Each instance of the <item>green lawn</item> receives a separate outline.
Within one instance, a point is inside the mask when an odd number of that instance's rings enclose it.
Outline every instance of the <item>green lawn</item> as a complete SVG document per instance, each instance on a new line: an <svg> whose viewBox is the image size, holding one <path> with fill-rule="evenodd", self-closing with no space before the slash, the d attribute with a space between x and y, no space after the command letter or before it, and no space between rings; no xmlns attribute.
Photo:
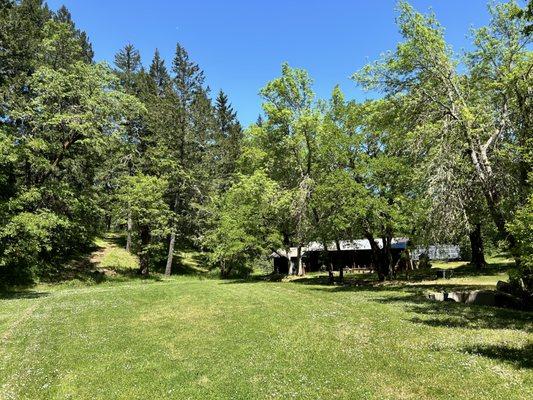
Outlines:
<svg viewBox="0 0 533 400"><path fill-rule="evenodd" d="M73 287L41 285L35 291L6 293L0 300L0 399L160 399L252 398L439 399L526 399L533 397L532 315L495 308L467 307L457 304L423 301L416 286L344 287L315 284L313 279L288 282L251 281L247 282L211 280L188 276L156 281L105 282L99 285Z"/></svg>

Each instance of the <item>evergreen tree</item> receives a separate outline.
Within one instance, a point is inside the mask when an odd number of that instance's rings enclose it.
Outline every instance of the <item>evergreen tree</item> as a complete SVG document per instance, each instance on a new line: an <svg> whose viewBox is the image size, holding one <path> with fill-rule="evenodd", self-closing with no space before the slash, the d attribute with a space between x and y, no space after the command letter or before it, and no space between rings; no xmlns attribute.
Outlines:
<svg viewBox="0 0 533 400"><path fill-rule="evenodd" d="M81 53L84 61L90 63L93 61L94 53L93 49L86 32L77 29L72 19L70 11L63 5L54 15L54 20L58 22L67 24L71 29L74 33L74 37L78 42L80 46Z"/></svg>
<svg viewBox="0 0 533 400"><path fill-rule="evenodd" d="M172 71L174 75L172 79L174 107L172 111L175 121L175 130L164 133L161 144L166 147L170 157L177 160L178 166L174 171L168 171L170 176L169 183L169 189L171 197L171 209L174 214L173 228L170 235L165 275L170 275L171 271L177 234L186 232L187 222L191 213L191 199L196 190L191 173L197 165L194 161L197 157L198 143L196 136L199 132L195 130L193 115L193 108L197 99L201 99L205 91L204 86L204 74L197 64L191 61L186 50L178 42L172 65ZM186 238L182 235L182 239Z"/></svg>
<svg viewBox="0 0 533 400"><path fill-rule="evenodd" d="M114 62L117 68L121 84L128 93L134 93L136 89L136 77L141 67L141 58L138 50L131 44L126 44L115 56Z"/></svg>
<svg viewBox="0 0 533 400"><path fill-rule="evenodd" d="M149 70L149 74L152 79L155 86L156 93L160 96L167 90L170 83L170 78L164 60L160 56L158 49L156 49Z"/></svg>
<svg viewBox="0 0 533 400"><path fill-rule="evenodd" d="M220 186L222 189L227 188L231 181L231 175L235 172L237 160L240 156L243 136L243 132L240 124L237 119L237 115L229 102L227 95L221 89L215 101L215 109L217 125L217 132L213 142L214 150L213 159L213 164L216 168L215 175L221 182Z"/></svg>

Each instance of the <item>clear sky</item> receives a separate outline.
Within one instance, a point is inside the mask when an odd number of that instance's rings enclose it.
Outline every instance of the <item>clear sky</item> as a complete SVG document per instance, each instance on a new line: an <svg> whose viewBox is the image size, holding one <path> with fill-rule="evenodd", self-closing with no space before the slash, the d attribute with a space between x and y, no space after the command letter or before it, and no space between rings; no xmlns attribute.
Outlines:
<svg viewBox="0 0 533 400"><path fill-rule="evenodd" d="M261 110L261 100L257 93L265 83L279 75L281 62L287 61L292 66L308 69L313 79L318 97L328 98L335 83L339 84L349 98L364 99L366 95L349 79L350 75L369 61L376 59L382 52L393 49L400 38L395 23L395 0L265 0L261 1L247 0L189 0L185 1L155 0L47 0L53 10L64 4L69 8L78 27L86 31L92 41L96 60L112 63L114 54L129 41L140 50L144 65L149 65L155 48L159 48L169 66L171 62L176 42L180 42L205 72L209 86L215 92L222 88L228 95L244 126L254 122ZM411 4L423 12L432 7L439 20L446 28L446 37L456 50L469 47L467 36L470 28L484 25L488 21L487 0L412 0Z"/></svg>

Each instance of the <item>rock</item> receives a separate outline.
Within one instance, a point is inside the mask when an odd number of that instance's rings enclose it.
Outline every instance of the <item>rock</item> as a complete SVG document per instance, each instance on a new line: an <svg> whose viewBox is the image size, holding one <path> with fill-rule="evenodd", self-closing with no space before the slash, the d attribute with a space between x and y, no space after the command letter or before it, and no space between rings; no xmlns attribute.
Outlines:
<svg viewBox="0 0 533 400"><path fill-rule="evenodd" d="M498 291L495 298L497 306L502 307L517 309L524 309L524 305L522 299L519 298L508 293L506 293L502 291Z"/></svg>
<svg viewBox="0 0 533 400"><path fill-rule="evenodd" d="M429 292L425 295L429 300L442 301L450 301L467 304L487 306L492 306L503 307L521 310L532 310L531 298L524 298L500 291L494 290L477 290L474 291L438 292Z"/></svg>
<svg viewBox="0 0 533 400"><path fill-rule="evenodd" d="M447 293L437 292L430 292L426 294L426 297L430 300L441 301L445 301L447 297Z"/></svg>
<svg viewBox="0 0 533 400"><path fill-rule="evenodd" d="M469 293L464 302L467 304L482 305L488 306L492 306L496 305L496 291L484 290L480 290L478 291L474 291Z"/></svg>
<svg viewBox="0 0 533 400"><path fill-rule="evenodd" d="M448 294L448 298L449 298L457 302L465 303L467 300L469 296L469 292L452 292Z"/></svg>
<svg viewBox="0 0 533 400"><path fill-rule="evenodd" d="M513 294L513 289L512 285L508 282L502 281L498 281L496 286L497 290L504 293Z"/></svg>

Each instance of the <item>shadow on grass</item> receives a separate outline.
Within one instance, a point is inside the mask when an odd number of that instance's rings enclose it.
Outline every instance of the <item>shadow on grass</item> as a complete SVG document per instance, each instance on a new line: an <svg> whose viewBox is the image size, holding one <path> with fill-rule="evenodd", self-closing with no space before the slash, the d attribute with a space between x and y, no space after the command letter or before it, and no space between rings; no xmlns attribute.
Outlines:
<svg viewBox="0 0 533 400"><path fill-rule="evenodd" d="M468 285L450 282L447 280L443 279L435 283L423 283L428 279L398 279L381 283L377 280L377 275L372 273L358 273L354 274L346 274L342 283L338 282L338 275L335 276L335 283L331 284L327 275L323 274L309 275L301 277L289 277L285 275L274 274L262 275L254 275L247 277L227 279L227 283L235 284L240 283L271 282L282 282L301 285L316 286L320 287L312 290L337 291L339 292L369 290L376 291L389 291L393 290L402 291L421 291L425 290L440 291L467 290L472 290L483 289L488 286L483 284L475 285ZM431 282L435 279L432 274L431 276Z"/></svg>
<svg viewBox="0 0 533 400"><path fill-rule="evenodd" d="M529 343L523 347L519 348L502 345L478 345L465 348L464 351L471 354L479 355L499 361L502 361L511 364L517 368L533 369L533 344Z"/></svg>
<svg viewBox="0 0 533 400"><path fill-rule="evenodd" d="M237 277L219 278L226 284L245 284L267 282L282 282L287 275L273 274L266 274L264 275L251 275L243 277Z"/></svg>
<svg viewBox="0 0 533 400"><path fill-rule="evenodd" d="M123 235L115 233L109 233L105 235L104 235L103 239L108 242L120 248L126 248L126 237Z"/></svg>
<svg viewBox="0 0 533 400"><path fill-rule="evenodd" d="M4 300L27 299L35 299L45 297L50 294L47 292L40 292L28 290L2 290L0 293L0 300Z"/></svg>
<svg viewBox="0 0 533 400"><path fill-rule="evenodd" d="M418 314L411 318L410 322L417 324L421 324L433 327L455 328L472 329L510 329L521 330L529 333L533 332L533 314L529 312L492 307L482 306L467 305L451 302L442 302L426 300L420 296L413 295L416 299L402 298L397 300L402 302L407 303L405 307L407 311ZM381 302L391 302L395 299L380 299Z"/></svg>
<svg viewBox="0 0 533 400"><path fill-rule="evenodd" d="M74 257L70 260L57 266L51 267L41 274L40 281L44 283L62 283L72 281L78 281L85 284L99 284L105 282L120 282L130 280L147 280L158 281L162 280L160 274L150 274L147 276L143 276L138 273L138 268L131 268L114 266L111 268L99 268L98 263L91 261L93 253L105 250L104 248L95 245L91 247L85 252ZM111 242L114 240L121 241L121 237L116 235L107 235L104 240Z"/></svg>
<svg viewBox="0 0 533 400"><path fill-rule="evenodd" d="M372 300L382 304L398 304L407 312L416 314L408 321L417 324L421 324L434 327L476 329L515 329L533 333L533 312L488 306L474 305L468 305L451 301L442 302L427 299L424 295L424 291L430 288L434 290L439 287L433 286L419 286L381 285L371 284L356 286L339 286L324 288L317 288L313 290L323 290L333 292L362 291L380 292L384 295Z"/></svg>
<svg viewBox="0 0 533 400"><path fill-rule="evenodd" d="M155 273L151 273L147 275L143 275L139 274L138 269L127 268L113 267L111 275L103 271L96 270L91 272L91 278L94 283L110 282L116 282L136 280L153 281L162 281L161 274Z"/></svg>
<svg viewBox="0 0 533 400"><path fill-rule="evenodd" d="M174 259L174 264L172 274L175 275L204 275L208 272L204 267L205 261L201 254L192 252L187 252L185 258L184 253L175 254Z"/></svg>
<svg viewBox="0 0 533 400"><path fill-rule="evenodd" d="M483 269L478 269L470 264L466 264L455 268L451 268L447 270L451 275L452 278L471 278L475 277L495 275L507 272L511 268L515 265L511 262L501 262L499 263L495 263L487 264ZM414 281L435 280L437 277L437 272L442 268L435 267L433 268L423 269L411 271L407 280ZM406 278L399 277L400 281Z"/></svg>
<svg viewBox="0 0 533 400"><path fill-rule="evenodd" d="M398 280L379 284L374 274L348 274L343 284L329 284L327 275L319 275L308 277L294 278L289 282L301 285L313 285L309 290L333 293L348 292L372 292L376 294L371 297L373 301L384 304L397 304L409 313L414 314L408 321L415 324L420 324L434 327L476 329L516 329L529 333L533 332L533 313L529 312L488 306L474 305L468 305L460 303L435 301L427 299L424 294L425 291L433 291L472 290L485 288L485 285L458 285L444 281L433 284L420 284ZM270 281L263 278L257 278L253 281L259 282ZM250 282L250 280L238 280L230 283L240 283ZM500 265L492 270L499 270Z"/></svg>

